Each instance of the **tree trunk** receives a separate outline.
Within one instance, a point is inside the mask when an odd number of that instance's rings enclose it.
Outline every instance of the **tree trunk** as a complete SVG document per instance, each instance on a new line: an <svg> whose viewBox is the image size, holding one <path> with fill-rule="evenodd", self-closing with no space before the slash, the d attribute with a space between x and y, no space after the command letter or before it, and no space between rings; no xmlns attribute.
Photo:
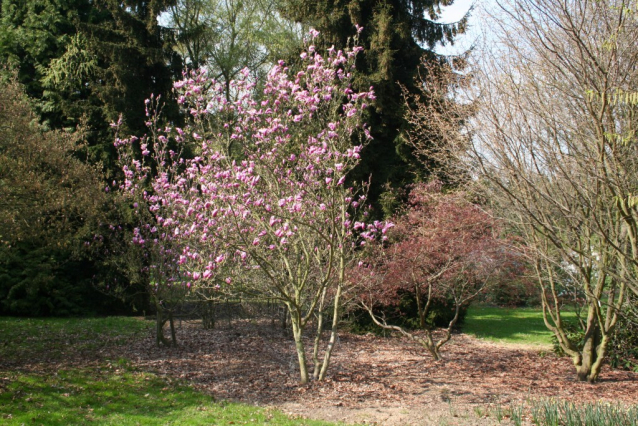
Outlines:
<svg viewBox="0 0 638 426"><path fill-rule="evenodd" d="M168 317L171 335L171 345L173 346L177 346L176 343L176 336L174 322L173 313L172 309L169 313Z"/></svg>
<svg viewBox="0 0 638 426"><path fill-rule="evenodd" d="M324 308L324 300L326 289L324 289L317 316L317 326L314 344L313 351L313 362L314 366L313 373L313 379L318 381L321 367L321 363L319 360L319 347L321 344L321 336L323 333L323 328L324 316L323 312Z"/></svg>
<svg viewBox="0 0 638 426"><path fill-rule="evenodd" d="M318 379L320 380L324 380L326 376L330 361L332 352L336 343L338 330L338 326L340 313L340 295L341 297L343 286L339 285L336 292L333 309L332 330L331 328L330 339L328 345L325 352L324 359Z"/></svg>
<svg viewBox="0 0 638 426"><path fill-rule="evenodd" d="M576 364L577 375L578 381L586 381L592 383L597 381L600 371L605 353L606 339L604 339L604 346L601 340L601 334L598 325L590 323L587 331L585 335L583 348L581 352L580 364Z"/></svg>
<svg viewBox="0 0 638 426"><path fill-rule="evenodd" d="M306 358L305 350L303 342L303 328L301 324L301 320L300 316L296 313L291 312L291 320L293 331L293 335L295 343L295 347L297 352L300 375L300 383L304 384L308 383L309 379Z"/></svg>
<svg viewBox="0 0 638 426"><path fill-rule="evenodd" d="M440 346L436 345L432 336L431 330L425 329L424 331L427 338L423 339L417 337L417 341L427 350L430 352L430 353L436 362L442 359L440 352Z"/></svg>
<svg viewBox="0 0 638 426"><path fill-rule="evenodd" d="M156 343L158 347L163 345L166 346L176 346L176 337L172 315L173 313L163 308L160 303L156 303ZM164 335L164 327L167 322L169 322L171 333L171 340L167 339Z"/></svg>

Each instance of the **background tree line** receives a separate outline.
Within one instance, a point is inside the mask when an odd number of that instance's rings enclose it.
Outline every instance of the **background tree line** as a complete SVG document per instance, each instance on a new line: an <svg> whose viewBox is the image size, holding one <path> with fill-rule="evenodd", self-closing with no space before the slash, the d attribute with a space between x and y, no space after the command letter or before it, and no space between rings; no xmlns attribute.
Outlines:
<svg viewBox="0 0 638 426"><path fill-rule="evenodd" d="M0 19L0 56L5 64L1 124L6 131L0 139L2 203L0 207L0 314L62 315L122 310L113 294L130 298L141 292L136 305L144 310L158 280L148 273L151 254L132 250L128 242L143 237L135 227L140 205L113 190L128 177L118 163L110 123L119 121L119 132L140 139L151 129L190 128L198 109L186 109L170 88L193 68L202 69L217 82L226 102L243 101L233 81L248 79L256 105L277 59L300 72L304 29L312 26L320 31L315 48L322 52L347 49L359 27L362 54L357 57L351 93L363 93L373 87L375 99L363 116L372 137L361 152L361 160L347 178L353 182L369 181L370 218L394 218L399 225L360 262L373 273L361 281L368 286L352 292L377 325L411 334L399 325L389 323L371 301L397 306L407 297L417 305L418 326L425 329L427 338L419 341L437 357L467 302L494 285L511 288L509 281L525 286L533 275L547 327L553 332L562 351L572 357L579 380L596 381L608 352L619 340L618 329L628 330L635 307L637 256L635 137L636 112L636 12L630 2L529 2L524 0L501 5L501 13L488 17L498 35L473 59L441 57L433 51L437 44L450 43L465 30L467 17L454 24L437 23L443 1L354 0L350 1L258 0L103 1L75 0L21 1L3 0ZM431 300L447 301L454 312L444 339L434 343L426 320ZM194 139L219 134L220 126L242 116L225 109L223 115L213 115ZM318 291L306 318L329 312L331 293ZM562 321L561 308L577 308L579 333ZM135 146L131 158L157 151L152 136L146 146ZM186 160L207 150L193 141L182 152ZM438 178L439 192L427 194L426 187L408 185ZM228 156L246 154L250 141L232 150L227 146ZM161 121L151 122L161 104ZM309 308L290 304L291 312Z"/></svg>
<svg viewBox="0 0 638 426"><path fill-rule="evenodd" d="M21 1L4 0L0 14L0 54L11 85L13 93L25 92L28 98L5 117L8 126L23 120L40 123L16 129L35 138L65 130L74 143L66 143L59 153L73 166L90 168L91 179L83 180L86 190L99 195L85 198L92 215L79 215L64 224L66 230L40 239L41 230L28 235L25 227L18 233L15 218L27 211L35 216L47 215L44 205L33 200L19 204L16 199L32 193L9 165L3 166L2 186L12 201L3 203L2 241L6 254L1 263L3 274L1 288L3 313L48 315L87 312L104 307L93 287L101 282L126 281L124 244L108 238L103 225L113 223L130 230L131 207L104 191L122 173L115 164L116 156L110 124L123 116L122 132L140 137L147 131L143 103L151 94L162 95L164 121L179 124L184 118L171 94L171 84L188 68L205 67L210 76L226 83L226 96L232 96L228 86L246 66L257 83L262 81L275 60L282 58L292 64L298 60L304 29L313 26L321 32L321 48L343 48L355 32L355 24L366 28L361 39L365 54L357 64L356 89L365 90L374 85L378 98L368 117L375 138L365 151L357 178L372 176L371 198L378 218L396 207L392 190L428 174L416 163L402 137L406 129L399 83L413 89L420 56L426 55L431 62L441 60L432 50L437 43L451 43L457 33L463 31L465 21L449 25L436 24L441 1L390 2L386 1L317 2L273 0L227 1L197 0L106 1L72 0ZM70 196L59 187L60 169L40 164L46 170L40 178L52 191L46 197ZM81 229L93 250L81 250L88 242L74 236ZM6 136L20 141L21 136L11 133ZM25 167L37 167L35 162L26 162ZM55 244L43 243L49 238L57 240ZM28 304L19 301L29 293ZM9 155L10 148L3 148L3 154ZM60 265L74 264L69 270Z"/></svg>

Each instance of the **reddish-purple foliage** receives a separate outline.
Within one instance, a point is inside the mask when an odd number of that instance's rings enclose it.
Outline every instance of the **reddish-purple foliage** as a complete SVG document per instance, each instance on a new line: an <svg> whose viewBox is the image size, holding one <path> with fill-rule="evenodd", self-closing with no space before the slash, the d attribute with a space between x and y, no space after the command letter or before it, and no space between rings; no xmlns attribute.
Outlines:
<svg viewBox="0 0 638 426"><path fill-rule="evenodd" d="M500 229L495 219L479 206L468 202L462 192L443 193L439 182L414 186L410 193L407 206L394 220L395 226L390 232L388 242L371 248L371 254L356 274L363 283L361 297L362 304L369 308L397 305L405 294L413 294L418 306L420 325L425 328L429 308L433 300L451 301L457 311L484 290L491 280L498 280L514 255L508 250L506 241L500 237Z"/></svg>

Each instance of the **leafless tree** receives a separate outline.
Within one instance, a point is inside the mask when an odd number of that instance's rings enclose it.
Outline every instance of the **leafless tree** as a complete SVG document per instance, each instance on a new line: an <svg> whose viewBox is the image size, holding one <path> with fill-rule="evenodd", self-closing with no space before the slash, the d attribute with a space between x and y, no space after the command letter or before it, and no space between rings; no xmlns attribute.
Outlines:
<svg viewBox="0 0 638 426"><path fill-rule="evenodd" d="M635 90L638 77L638 16L630 0L514 0L501 4L498 13L490 16L490 26L496 31L477 63L473 94L476 110L467 139L469 149L461 154L477 181L481 182L494 205L523 238L525 250L533 261L542 293L543 312L546 325L555 335L561 347L573 360L579 380L594 382L598 379L610 336L627 299L628 289L638 290L637 226L638 146L636 136L638 105ZM584 305L579 321L585 335L581 342L570 340L561 311L568 296L575 303Z"/></svg>

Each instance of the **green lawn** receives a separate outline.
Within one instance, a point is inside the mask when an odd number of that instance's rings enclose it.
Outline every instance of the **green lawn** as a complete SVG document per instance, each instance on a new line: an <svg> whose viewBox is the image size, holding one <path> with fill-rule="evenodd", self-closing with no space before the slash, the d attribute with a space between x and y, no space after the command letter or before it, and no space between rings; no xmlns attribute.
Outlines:
<svg viewBox="0 0 638 426"><path fill-rule="evenodd" d="M552 344L551 333L544 324L540 308L501 308L478 306L470 306L461 331L480 338L498 342L534 345L540 348L549 348ZM571 312L566 312L563 316L567 319L574 319L575 315Z"/></svg>
<svg viewBox="0 0 638 426"><path fill-rule="evenodd" d="M77 353L92 352L106 345L120 344L140 333L148 333L153 326L153 322L131 317L79 318L26 318L0 317L0 359L28 359L44 355L49 359L56 359L71 351Z"/></svg>
<svg viewBox="0 0 638 426"><path fill-rule="evenodd" d="M280 411L241 404L215 402L212 397L194 389L185 382L163 377L137 369L126 360L108 361L95 356L95 351L107 345L123 344L140 333L147 333L154 323L135 318L114 317L89 319L34 319L0 318L0 422L1 426L26 425L235 425L246 424L301 425L330 425L334 423L291 418ZM54 370L46 364L48 359L62 360L71 355L76 359L87 359L85 367ZM16 371L8 365L25 360L28 370Z"/></svg>
<svg viewBox="0 0 638 426"><path fill-rule="evenodd" d="M4 372L0 384L0 424L5 425L96 425L215 425L242 424L307 425L329 425L330 423L300 419L292 419L279 411L239 404L215 403L211 397L195 390L183 383L175 382L133 369L123 361L93 369L71 369L59 371L54 374L25 374Z"/></svg>

